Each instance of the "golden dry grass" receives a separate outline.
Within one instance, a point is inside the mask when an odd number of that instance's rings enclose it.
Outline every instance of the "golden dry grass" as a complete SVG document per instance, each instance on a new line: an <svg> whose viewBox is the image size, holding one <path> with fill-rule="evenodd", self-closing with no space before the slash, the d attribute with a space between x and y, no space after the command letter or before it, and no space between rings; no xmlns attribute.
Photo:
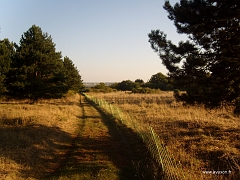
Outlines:
<svg viewBox="0 0 240 180"><path fill-rule="evenodd" d="M42 100L37 103L32 105L26 104L27 101L21 101L1 102L0 107L0 179L22 180L49 179L122 179L154 179L150 177L157 177L161 175L155 171L154 165L147 151L145 146L135 133L126 127L120 126L110 117L101 110L89 103L82 96L76 95L61 99L53 100ZM128 139L127 143L124 139Z"/></svg>
<svg viewBox="0 0 240 180"><path fill-rule="evenodd" d="M78 126L78 121L81 114L81 109L79 106L79 95L75 95L74 97L67 97L63 99L43 101L43 100L36 104L32 105L27 104L23 101L2 102L0 105L0 179L37 179L41 177L45 174L55 170L71 145L71 140L76 134L76 129Z"/></svg>
<svg viewBox="0 0 240 180"><path fill-rule="evenodd" d="M178 161L183 165L184 169L191 172L193 178L200 179L239 179L240 177L240 118L234 116L231 112L224 109L207 110L199 106L184 106L180 103L175 102L171 92L159 94L150 94L146 95L142 94L133 94L121 92L121 93L105 93L91 94L96 97L114 103L123 110L133 115L140 122L144 125L148 124L152 126L168 147ZM227 171L226 175L214 175L211 171ZM205 171L211 174L204 174Z"/></svg>

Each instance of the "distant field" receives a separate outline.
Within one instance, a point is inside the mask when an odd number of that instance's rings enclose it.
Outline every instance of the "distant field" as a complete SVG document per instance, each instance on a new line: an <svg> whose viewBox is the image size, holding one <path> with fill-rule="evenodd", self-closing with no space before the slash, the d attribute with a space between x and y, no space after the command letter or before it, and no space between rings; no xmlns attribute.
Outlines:
<svg viewBox="0 0 240 180"><path fill-rule="evenodd" d="M240 118L233 115L230 111L223 109L207 110L199 106L184 106L180 103L175 102L172 92L164 92L160 94L135 94L120 92L114 93L100 93L90 94L95 97L106 100L111 103L113 103L124 111L131 114L140 122L145 125L148 124L153 127L175 157L184 167L192 172L192 176L198 179L240 179ZM216 175L216 173L220 173L225 175Z"/></svg>

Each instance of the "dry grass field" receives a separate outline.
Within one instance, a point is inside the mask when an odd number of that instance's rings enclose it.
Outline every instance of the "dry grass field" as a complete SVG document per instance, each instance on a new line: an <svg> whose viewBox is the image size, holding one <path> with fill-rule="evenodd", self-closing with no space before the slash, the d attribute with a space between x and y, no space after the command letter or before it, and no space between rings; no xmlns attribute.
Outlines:
<svg viewBox="0 0 240 180"><path fill-rule="evenodd" d="M35 104L30 105L25 101L1 101L0 108L0 179L9 180L27 180L44 179L49 180L90 179L106 180L123 179L140 179L144 180L157 179L161 176L160 172L155 167L150 155L141 139L130 129L123 126L119 126L114 120L88 101L82 96L76 95L56 100L42 100Z"/></svg>
<svg viewBox="0 0 240 180"><path fill-rule="evenodd" d="M76 129L78 126L78 116L80 116L81 110L79 106L79 95L59 100L40 101L39 103L32 105L27 104L23 101L1 102L0 107L0 179L38 179L45 174L50 173L55 170L63 159L71 144L72 139L76 136Z"/></svg>
<svg viewBox="0 0 240 180"><path fill-rule="evenodd" d="M120 92L115 93L100 93L90 94L95 97L106 100L121 108L125 112L127 112L134 116L138 121L144 125L148 125L152 126L175 157L183 166L184 168L191 172L193 179L240 179L240 118L233 115L230 109L223 109L207 110L199 106L185 106L180 103L175 102L172 92L163 92L160 94L135 94ZM222 175L216 175L216 173L220 173Z"/></svg>
<svg viewBox="0 0 240 180"><path fill-rule="evenodd" d="M68 176L61 175L51 176L56 170L61 169L62 162L66 160L66 155L73 145L73 141L76 141L78 147L84 147L73 152L73 156L76 157L73 162L66 163L66 167L62 167L63 173L69 173L78 163L78 170L74 177L91 177L92 170L99 165L99 158L96 162L90 159L94 156L93 150L97 150L100 159L105 156L107 158L101 160L101 168L103 162L108 164L109 171L100 171L102 177L109 177L110 174L116 179L118 171L129 173L125 168L126 163L119 163L123 158L129 161L128 170L132 163L137 164L140 160L135 161L131 160L132 155L126 154L119 156L116 152L123 147L117 142L112 127L106 127L108 119L104 125L99 114L94 116L92 107L86 103L81 105L79 104L80 98L79 94L56 100L43 100L31 106L24 101L13 101L7 102L1 101L0 108L0 179L40 179L44 177L50 177L48 179L69 179ZM103 99L114 104L137 119L142 126L150 125L158 134L173 155L183 166L185 170L189 171L194 179L240 179L240 118L233 115L231 112L224 109L218 109L210 111L198 106L184 106L180 103L176 103L171 92L163 92L160 94L133 94L121 92L115 93L96 93L91 95ZM92 143L100 141L95 139L95 135L99 139L111 137L112 142L106 143L106 147L100 143L99 146L92 146ZM85 122L83 135L79 136L79 128L83 127L80 122ZM109 143L114 145L109 153ZM217 175L212 173L224 173L224 175ZM89 154L86 158L79 155ZM108 158L114 160L112 165ZM90 162L91 168L85 165ZM128 176L122 173L122 177ZM113 132L110 135L106 132ZM97 122L96 118L100 118ZM102 127L101 130L97 127Z"/></svg>

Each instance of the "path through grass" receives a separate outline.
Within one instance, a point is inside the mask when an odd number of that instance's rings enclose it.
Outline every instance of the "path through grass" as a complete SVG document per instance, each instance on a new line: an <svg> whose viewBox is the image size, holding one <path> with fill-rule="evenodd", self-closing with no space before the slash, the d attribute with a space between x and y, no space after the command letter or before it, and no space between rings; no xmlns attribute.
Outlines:
<svg viewBox="0 0 240 180"><path fill-rule="evenodd" d="M56 171L45 178L46 179L97 179L112 180L117 179L121 180L132 179L153 179L158 178L150 157L142 141L137 137L135 133L123 126L116 124L99 109L95 107L91 104L84 100L82 100L81 106L82 115L79 119L79 126L77 134L75 138L73 138L71 148L66 155L65 159L61 163Z"/></svg>

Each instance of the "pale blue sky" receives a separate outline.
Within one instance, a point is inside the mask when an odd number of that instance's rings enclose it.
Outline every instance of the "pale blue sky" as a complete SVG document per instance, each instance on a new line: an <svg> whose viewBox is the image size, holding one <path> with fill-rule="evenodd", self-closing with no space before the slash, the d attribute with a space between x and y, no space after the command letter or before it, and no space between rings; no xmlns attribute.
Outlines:
<svg viewBox="0 0 240 180"><path fill-rule="evenodd" d="M167 13L162 7L165 0L0 0L0 26L1 28L0 39L6 38L18 44L21 36L25 32L34 24L41 27L42 31L50 34L56 46L57 51L61 51L63 57L67 56L72 60L79 70L84 82L118 82L129 79L133 81L139 78L147 81L154 74L161 72L165 74L168 73L157 54L152 50L148 41L148 34L152 30L159 29L163 31L167 34L167 38L176 43L186 38L185 36L177 34L176 29L172 22L167 17ZM170 4L175 4L179 0L170 0Z"/></svg>

